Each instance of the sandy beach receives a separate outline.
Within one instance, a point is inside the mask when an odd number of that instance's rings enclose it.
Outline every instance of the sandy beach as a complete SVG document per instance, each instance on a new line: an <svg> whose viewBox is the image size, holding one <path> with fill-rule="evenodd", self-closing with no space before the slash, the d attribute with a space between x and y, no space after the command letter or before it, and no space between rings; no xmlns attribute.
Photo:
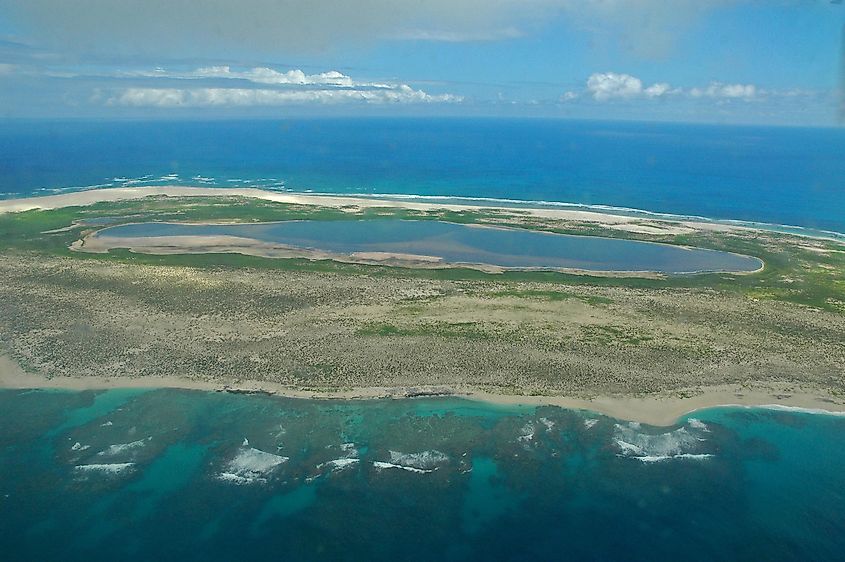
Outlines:
<svg viewBox="0 0 845 562"><path fill-rule="evenodd" d="M0 201L0 213L90 205L103 202L139 199L151 196L189 197L236 196L290 204L321 206L337 208L364 208L391 207L422 211L439 210L459 211L498 208L494 205L477 205L407 200L273 192L254 188L216 188L168 186L96 189L48 196L4 200ZM535 217L595 223L608 228L644 234L682 234L700 230L720 231L742 229L746 227L710 222L686 221L628 216L584 210L533 208L508 208L508 210Z"/></svg>
<svg viewBox="0 0 845 562"><path fill-rule="evenodd" d="M680 397L680 393L639 396L598 396L588 399L563 396L530 396L493 393L475 389L445 386L427 387L368 387L345 390L326 391L299 389L266 381L197 381L174 376L133 378L123 377L110 378L93 376L47 378L26 372L7 356L0 354L0 389L63 389L76 391L126 388L179 389L241 393L258 393L301 399L346 400L401 399L430 396L450 396L500 405L555 406L567 409L586 410L623 420L632 421L658 426L671 426L682 417L699 410L723 406L761 407L845 416L845 400L836 401L826 396L824 392L805 389L796 392L792 386L782 386L766 383L756 390L737 385L724 385L698 388L690 391L689 396Z"/></svg>

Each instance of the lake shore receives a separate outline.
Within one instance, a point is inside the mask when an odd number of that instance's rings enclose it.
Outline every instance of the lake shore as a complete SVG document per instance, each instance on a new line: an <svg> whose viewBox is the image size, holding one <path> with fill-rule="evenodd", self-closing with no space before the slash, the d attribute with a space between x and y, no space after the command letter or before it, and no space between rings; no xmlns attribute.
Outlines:
<svg viewBox="0 0 845 562"><path fill-rule="evenodd" d="M495 393L477 389L445 386L417 387L366 387L343 390L316 390L300 389L267 381L231 381L193 380L176 376L131 378L90 376L45 378L39 375L25 372L18 364L3 354L0 358L0 389L60 389L76 391L128 388L141 389L178 389L253 394L266 394L289 398L317 400L358 400L403 399L422 397L456 397L495 405L518 406L556 406L566 409L590 411L617 419L643 423L656 426L671 426L683 417L700 410L725 406L755 407L845 415L845 400L835 400L821 391L805 389L797 391L791 386L766 383L759 388L752 389L737 385L723 385L691 389L686 395L665 393L641 396L598 396L591 398L582 398L562 396L536 396Z"/></svg>

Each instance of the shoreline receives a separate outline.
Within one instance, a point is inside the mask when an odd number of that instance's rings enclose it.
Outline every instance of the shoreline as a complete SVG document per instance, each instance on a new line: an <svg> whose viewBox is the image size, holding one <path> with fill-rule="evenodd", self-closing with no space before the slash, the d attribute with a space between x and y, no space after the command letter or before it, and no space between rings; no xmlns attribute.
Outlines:
<svg viewBox="0 0 845 562"><path fill-rule="evenodd" d="M682 234L700 230L711 231L758 230L752 227L705 221L635 216L601 212L597 210L554 208L517 208L495 205L446 203L442 202L334 195L268 191L256 188L220 188L169 186L106 188L27 198L0 200L0 213L17 212L32 210L49 210L74 206L86 206L98 203L141 199L151 196L192 197L237 196L281 203L339 208L350 207L363 208L390 207L421 211L443 210L458 211L493 209L518 213L533 217L599 223L609 228L648 234Z"/></svg>
<svg viewBox="0 0 845 562"><path fill-rule="evenodd" d="M92 205L98 203L140 199L151 196L192 197L237 196L282 203L342 208L352 206L360 208L391 207L422 211L441 210L463 211L485 209L494 209L544 218L601 223L606 227L643 234L681 234L693 231L762 231L813 239L841 242L845 235L834 231L800 231L809 229L801 226L730 219L714 219L702 216L675 214L603 205L540 201L509 200L490 198L447 196L418 196L402 194L342 194L274 191L255 187L216 187L163 185L158 186L114 187L86 189L61 193L0 200L0 213L58 209L63 207Z"/></svg>
<svg viewBox="0 0 845 562"><path fill-rule="evenodd" d="M591 398L534 395L500 394L472 388L441 386L375 387L328 391L300 389L267 381L198 381L175 376L140 378L118 377L56 377L48 379L39 375L25 372L18 364L6 355L0 355L0 390L49 389L77 391L127 389L176 389L239 394L257 394L307 400L379 400L429 398L457 398L498 406L554 406L566 409L586 411L624 421L638 422L658 427L672 426L683 418L701 410L723 407L759 408L841 416L845 416L845 398L837 402L823 391L803 389L797 392L792 385L779 386L764 382L760 389L752 389L738 385L726 385L706 387L690 390L694 395L683 397L670 393L641 396L598 396Z"/></svg>

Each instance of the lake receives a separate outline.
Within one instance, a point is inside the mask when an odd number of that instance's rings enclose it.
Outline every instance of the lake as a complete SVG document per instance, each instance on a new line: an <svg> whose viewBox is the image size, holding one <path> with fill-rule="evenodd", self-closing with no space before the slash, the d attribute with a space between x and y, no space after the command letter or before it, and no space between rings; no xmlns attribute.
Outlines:
<svg viewBox="0 0 845 562"><path fill-rule="evenodd" d="M485 264L509 268L575 269L593 271L648 271L669 274L704 272L747 272L759 269L763 262L757 258L719 251L637 241L597 237L566 235L518 229L485 227L436 221L378 220L306 221L245 224L218 224L210 225L167 223L143 223L115 226L100 231L97 236L101 238L184 236L236 236L305 249L320 250L338 254L350 254L362 252L383 252L435 256L450 264Z"/></svg>

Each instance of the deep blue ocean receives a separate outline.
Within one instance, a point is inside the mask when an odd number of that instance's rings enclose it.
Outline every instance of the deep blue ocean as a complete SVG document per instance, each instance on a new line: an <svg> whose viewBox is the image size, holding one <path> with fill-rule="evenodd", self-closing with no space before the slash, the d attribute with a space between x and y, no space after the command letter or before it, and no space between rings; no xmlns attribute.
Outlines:
<svg viewBox="0 0 845 562"><path fill-rule="evenodd" d="M845 549L845 417L759 409L722 408L698 412L667 428L649 427L589 413L549 407L499 407L449 398L357 402L300 400L174 390L110 392L0 391L0 551L4 560L146 561L151 560L405 560L750 560L842 560Z"/></svg>
<svg viewBox="0 0 845 562"><path fill-rule="evenodd" d="M473 197L611 206L665 213L799 226L845 233L845 129L776 128L550 120L463 119L314 119L277 121L155 122L0 121L0 196L9 198L71 188L174 184L230 186L256 185L272 189L340 193Z"/></svg>

